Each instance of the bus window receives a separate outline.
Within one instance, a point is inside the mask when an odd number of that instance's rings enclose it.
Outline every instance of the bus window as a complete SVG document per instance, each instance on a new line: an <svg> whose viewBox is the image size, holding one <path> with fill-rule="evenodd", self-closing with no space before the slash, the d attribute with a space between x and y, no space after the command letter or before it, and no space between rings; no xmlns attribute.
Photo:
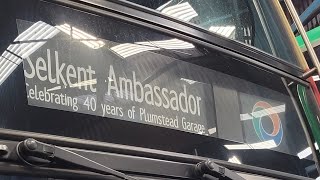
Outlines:
<svg viewBox="0 0 320 180"><path fill-rule="evenodd" d="M308 146L295 109L279 75L241 61L239 56L178 37L126 19L119 15L102 15L43 1L26 0L17 5L18 1L13 0L0 7L1 28L0 33L0 127L6 129L54 135L82 139L84 143L88 141L126 145L187 154L276 170L307 177L315 170L310 154L300 159L297 155ZM250 3L239 3L239 8L247 18L244 23L253 34L253 21L249 16L253 11ZM269 42L255 34L255 39L247 39L241 34L239 27L235 27L234 38L242 37L253 44ZM218 23L228 22L231 27L235 22L228 18ZM289 41L286 36L278 39L285 40L274 45ZM203 23L212 21L208 18L198 21ZM297 59L289 58L294 64ZM284 53L289 57L294 53ZM267 43L266 47L271 48L271 44ZM282 47L290 48L291 44Z"/></svg>
<svg viewBox="0 0 320 180"><path fill-rule="evenodd" d="M209 32L214 33L227 38L236 40L255 47L280 58L289 63L299 66L299 62L302 58L301 53L297 47L287 21L284 16L278 1L250 0L151 0L147 1L143 0L128 0L128 1L156 10L163 14L200 27L205 29Z"/></svg>

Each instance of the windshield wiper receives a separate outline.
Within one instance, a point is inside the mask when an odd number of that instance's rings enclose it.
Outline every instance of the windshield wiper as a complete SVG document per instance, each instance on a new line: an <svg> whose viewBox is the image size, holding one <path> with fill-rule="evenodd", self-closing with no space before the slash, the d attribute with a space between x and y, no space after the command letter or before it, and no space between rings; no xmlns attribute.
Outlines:
<svg viewBox="0 0 320 180"><path fill-rule="evenodd" d="M217 164L212 161L208 159L197 164L195 168L195 172L197 176L203 177L204 179L213 180L217 180L217 178L220 180L246 180L236 173L222 166L217 165Z"/></svg>
<svg viewBox="0 0 320 180"><path fill-rule="evenodd" d="M16 153L19 159L25 163L32 166L39 166L44 165L55 164L59 165L60 162L64 162L78 166L90 171L105 175L112 175L119 178L126 180L138 180L121 172L108 167L101 164L64 148L57 146L49 144L44 143L31 138L25 140L18 143L16 147ZM206 160L197 164L194 169L196 177L203 179L212 180L217 180L217 178L220 180L244 180L241 176L230 170L216 164L210 160Z"/></svg>
<svg viewBox="0 0 320 180"><path fill-rule="evenodd" d="M29 138L19 143L16 148L16 152L19 158L24 162L29 165L36 166L34 163L27 160L28 157L33 157L42 159L41 163L45 160L49 161L49 163L62 161L73 164L88 170L98 173L106 175L112 175L119 178L126 180L136 180L136 179L123 173L116 170L110 168L92 160L78 154L63 148L49 144L37 141L34 139Z"/></svg>

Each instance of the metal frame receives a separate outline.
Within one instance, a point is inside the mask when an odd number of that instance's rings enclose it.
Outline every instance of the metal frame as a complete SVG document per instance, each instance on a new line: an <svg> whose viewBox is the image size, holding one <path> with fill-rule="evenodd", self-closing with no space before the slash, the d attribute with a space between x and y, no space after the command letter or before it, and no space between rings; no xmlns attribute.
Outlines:
<svg viewBox="0 0 320 180"><path fill-rule="evenodd" d="M320 63L318 58L309 39L301 21L295 8L291 0L284 0L285 3L294 22L303 40L306 47L307 51L314 66L312 69L309 69L308 65L306 61L304 63L307 69L304 70L306 71L301 77L301 78L306 79L315 74L316 74L320 75ZM282 80L289 94L297 112L299 119L304 131L308 144L311 149L314 161L315 161L316 168L319 174L320 174L320 170L319 157L316 150L310 134L305 120L302 115L303 110L302 112L299 107L299 106L290 89L287 84L286 80L283 77ZM309 12L308 11L317 11L318 8L315 8L316 4L319 4L320 1L315 1L312 7L307 11L306 10L307 15L305 13L304 16L307 16ZM315 94L320 92L317 92L317 88L315 87L315 91L313 93ZM311 79L311 87L315 86ZM304 21L309 17L305 17ZM292 84L293 83L289 83L289 85Z"/></svg>
<svg viewBox="0 0 320 180"><path fill-rule="evenodd" d="M293 104L296 111L301 124L303 130L306 137L307 142L310 148L311 148L313 159L315 162L316 168L319 174L320 174L319 159L316 153L316 149L312 140L311 137L310 133L309 133L307 125L305 119L303 118L302 111L301 111L297 102L292 92L289 87L288 83L287 82L284 78L281 78L285 87L289 94Z"/></svg>

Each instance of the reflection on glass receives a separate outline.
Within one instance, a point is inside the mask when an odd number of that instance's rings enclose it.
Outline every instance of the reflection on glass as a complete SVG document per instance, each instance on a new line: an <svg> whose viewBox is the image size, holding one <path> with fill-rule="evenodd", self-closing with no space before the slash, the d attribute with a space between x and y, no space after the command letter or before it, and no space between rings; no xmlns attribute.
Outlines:
<svg viewBox="0 0 320 180"><path fill-rule="evenodd" d="M135 0L127 0L153 9L154 9L164 14L182 21L194 24L216 34L248 44L287 61L295 65L302 65L303 57L297 45L293 35L278 1L267 0L183 0L151 0L147 1Z"/></svg>
<svg viewBox="0 0 320 180"><path fill-rule="evenodd" d="M60 18L48 22L64 21L69 24L59 23L50 27L59 33L34 52L27 56L32 60L19 67L19 76L12 77L9 82L0 87L4 93L1 97L4 111L0 114L6 122L1 123L7 128L46 133L120 144L146 147L161 150L168 150L181 153L194 154L196 148L199 156L227 160L235 155L242 163L265 167L262 162L254 163L255 157L244 158L242 151L233 151L231 156L226 148L235 149L268 149L294 155L306 147L304 136L298 133L300 128L297 118L289 97L253 83L211 69L216 63L210 61L227 62L219 65L227 65L232 56L200 46L195 48L193 44L178 40L173 37L158 33L140 26L133 26L129 23L106 17L94 16L84 13L88 18L78 19L80 12L76 11L76 15L68 17L64 14ZM273 131L269 117L275 114L270 112L278 112L283 124L284 136L281 146L277 147L277 141L269 139L265 141L260 140L254 129L252 122L254 118L262 118L261 123L269 134ZM236 36L238 27L234 24L212 24L207 27L224 27L216 30L220 34L228 36ZM36 66L41 59L46 70L39 69L42 75L26 76L23 81L22 71L30 72L31 68ZM258 108L252 112L254 104L260 101L265 101L272 105L264 110ZM173 50L168 53L164 53L166 49L178 49L182 52L192 53L192 58L186 58ZM194 5L192 1L187 1L199 15L192 18L189 22L195 22L202 14ZM135 106L136 116L129 117L127 112L134 109ZM23 25L18 25L18 32L24 32L27 28ZM143 142L136 134L146 137L154 137L156 140L145 138ZM260 155L266 152L273 154L279 154L272 151L255 151ZM240 114L247 114L247 120L239 120ZM249 28L243 34L251 36L253 31ZM142 125L131 123L119 122L123 120L146 124ZM160 53L147 52L139 54L139 51L144 52L147 47L149 51L160 51ZM15 85L20 88L13 92L9 90ZM83 26L92 28L92 31L85 32ZM231 141L248 143L243 146ZM55 17L56 13L61 11L55 11L48 17ZM56 81L49 81L50 73ZM116 50L117 44L124 49ZM92 71L96 72L93 77L89 77ZM196 136L196 133L211 137ZM53 71L49 73L49 62ZM286 124L285 118L289 120L290 125ZM110 27L114 27L115 31L110 31ZM122 60L127 56L131 60ZM15 28L15 23L8 30ZM286 112L280 114L282 108ZM264 157L268 165L268 157ZM102 36L92 36L100 33ZM40 94L45 95L41 100ZM44 80L43 75L49 77ZM290 155L283 155L284 159ZM177 118L179 125L175 124ZM31 21L27 17L25 21ZM163 128L157 128L152 126L158 126ZM25 89L24 83L28 84ZM39 95L37 100L35 94ZM182 143L173 144L178 141ZM63 82L63 78L68 81ZM47 117L44 122L43 117Z"/></svg>
<svg viewBox="0 0 320 180"><path fill-rule="evenodd" d="M274 140L270 140L262 142L261 142L249 144L242 144L228 145L224 145L227 149L232 150L237 150L254 149L271 149L277 147L277 146Z"/></svg>
<svg viewBox="0 0 320 180"><path fill-rule="evenodd" d="M242 164L240 160L235 156L234 156L230 158L229 157L228 162L229 162L237 164Z"/></svg>
<svg viewBox="0 0 320 180"><path fill-rule="evenodd" d="M209 31L219 34L226 37L234 39L235 37L235 31L236 27L234 26L211 26L209 29Z"/></svg>
<svg viewBox="0 0 320 180"><path fill-rule="evenodd" d="M123 58L126 58L130 56L138 54L142 52L154 50L167 49L191 49L196 47L192 44L178 39L174 39L155 41L135 42L134 44L130 43L126 43L117 45L113 47L110 49Z"/></svg>
<svg viewBox="0 0 320 180"><path fill-rule="evenodd" d="M190 80L192 79L181 78L181 80L186 82L190 84L193 84L197 82L198 81Z"/></svg>
<svg viewBox="0 0 320 180"><path fill-rule="evenodd" d="M142 52L154 50L160 50L160 48L151 46L152 47L140 45L136 44L126 43L125 44L121 44L113 47L110 49L113 51L117 54L123 58L126 58L133 55L138 54Z"/></svg>
<svg viewBox="0 0 320 180"><path fill-rule="evenodd" d="M0 86L4 82L7 77L11 74L22 61L22 60L26 58L35 51L46 43L48 39L49 39L56 35L59 31L59 30L41 21L38 21L18 36L14 41L14 43L9 46L3 53L0 58Z"/></svg>
<svg viewBox="0 0 320 180"><path fill-rule="evenodd" d="M61 89L61 86L57 86L52 88L47 89L47 93L48 92L59 90ZM27 85L28 85L28 84L27 83Z"/></svg>
<svg viewBox="0 0 320 180"><path fill-rule="evenodd" d="M251 10L249 6L242 1L238 2L215 0L217 1L203 1L195 0L197 1L183 0L171 0L157 8L158 11L169 16L174 17L183 21L192 23L198 25L207 29L212 32L229 38L238 40L249 43L253 42L251 39L252 31L252 26L254 23L249 17Z"/></svg>
<svg viewBox="0 0 320 180"><path fill-rule="evenodd" d="M265 142L271 140L273 140L277 148L278 147L285 147L286 142L281 142L283 141L286 129L286 121L286 105L282 102L277 102L273 100L269 99L263 99L258 96L254 96L247 94L241 93L240 96L241 110L240 119L242 124L245 128L245 142L250 143L248 144L259 142ZM245 113L249 111L251 113Z"/></svg>
<svg viewBox="0 0 320 180"><path fill-rule="evenodd" d="M97 79L89 79L91 80L82 81L78 83L70 84L71 89L72 88L77 87L88 86L92 85L97 84Z"/></svg>
<svg viewBox="0 0 320 180"><path fill-rule="evenodd" d="M217 129L215 126L214 128L212 128L208 129L208 133L211 135L216 133Z"/></svg>
<svg viewBox="0 0 320 180"><path fill-rule="evenodd" d="M79 29L66 24L55 26L55 27L41 21L38 21L21 33L7 49L3 53L0 58L0 86L7 78L25 58L27 58L33 53L41 47L49 40L55 36L61 31L71 36L71 34L73 39L79 40L90 48L97 49L102 47L106 44L103 41L99 40L95 37ZM86 85L95 84L97 80L93 80L89 82L76 83L71 87L80 87ZM59 86L49 89L49 91L60 89L62 87Z"/></svg>
<svg viewBox="0 0 320 180"><path fill-rule="evenodd" d="M245 120L252 120L254 118L259 118L270 115L279 113L284 112L285 112L285 104L284 104L282 105L281 105L265 109L264 109L250 113L240 114L240 120L244 121Z"/></svg>
<svg viewBox="0 0 320 180"><path fill-rule="evenodd" d="M161 10L161 12L165 14L179 19L187 22L194 18L195 17L199 16L198 15L197 13L188 2L183 2L185 3L178 3L178 4L167 7ZM160 8L159 8L157 9L162 9Z"/></svg>
<svg viewBox="0 0 320 180"><path fill-rule="evenodd" d="M303 159L307 157L312 154L312 151L310 147L308 147L306 148L297 154L297 156L300 158L298 159ZM314 143L316 151L317 150L319 150L318 144L316 143Z"/></svg>
<svg viewBox="0 0 320 180"><path fill-rule="evenodd" d="M72 36L72 38L80 40L80 41L86 45L91 48L96 49L103 47L105 44L103 41L99 40L95 37L94 36L87 33L78 29L78 28L73 27L68 24L64 24L62 25L56 26L58 29L67 34L71 36Z"/></svg>

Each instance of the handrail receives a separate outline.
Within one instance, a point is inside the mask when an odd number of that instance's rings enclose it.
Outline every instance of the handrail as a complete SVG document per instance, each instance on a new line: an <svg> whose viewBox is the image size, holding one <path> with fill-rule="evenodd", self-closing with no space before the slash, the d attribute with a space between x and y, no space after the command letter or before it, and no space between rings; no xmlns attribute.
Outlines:
<svg viewBox="0 0 320 180"><path fill-rule="evenodd" d="M319 76L320 74L320 63L318 58L309 40L305 30L296 11L294 6L291 0L284 0L294 21L303 39L306 46L308 52L312 61L314 66L316 67L318 74Z"/></svg>

